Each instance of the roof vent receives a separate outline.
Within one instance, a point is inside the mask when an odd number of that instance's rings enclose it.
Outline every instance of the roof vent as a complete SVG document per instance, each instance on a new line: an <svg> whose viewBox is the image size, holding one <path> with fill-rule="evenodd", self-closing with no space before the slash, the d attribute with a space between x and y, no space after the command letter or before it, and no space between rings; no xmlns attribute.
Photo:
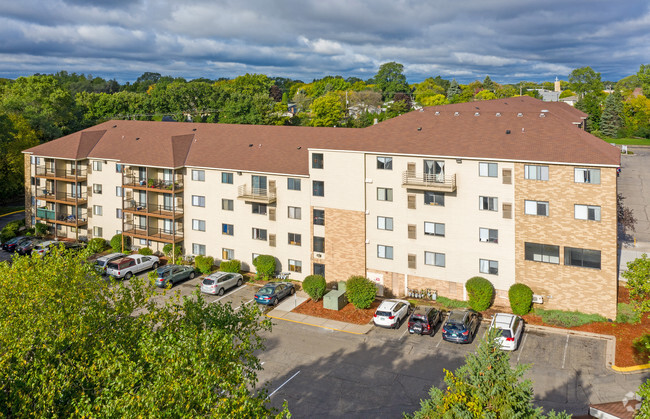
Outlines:
<svg viewBox="0 0 650 419"><path fill-rule="evenodd" d="M113 128L116 128L117 126L118 125L113 125L112 129Z"/></svg>
<svg viewBox="0 0 650 419"><path fill-rule="evenodd" d="M249 147L253 147L253 144L249 144Z"/></svg>
<svg viewBox="0 0 650 419"><path fill-rule="evenodd" d="M141 137L136 137L135 139L137 142L140 138Z"/></svg>
<svg viewBox="0 0 650 419"><path fill-rule="evenodd" d="M441 112L437 111L436 110L435 115L440 115L440 113Z"/></svg>
<svg viewBox="0 0 650 419"><path fill-rule="evenodd" d="M511 130L506 130L506 134L510 134L511 132Z"/></svg>
<svg viewBox="0 0 650 419"><path fill-rule="evenodd" d="M300 150L301 148L301 146L298 146L297 149Z"/></svg>
<svg viewBox="0 0 650 419"><path fill-rule="evenodd" d="M539 117L542 118L546 117L545 116L545 114L544 113L540 113Z"/></svg>
<svg viewBox="0 0 650 419"><path fill-rule="evenodd" d="M421 108L420 107L419 112L424 112L424 110L425 109Z"/></svg>
<svg viewBox="0 0 650 419"><path fill-rule="evenodd" d="M519 117L523 117L523 113L518 113L517 116Z"/></svg>
<svg viewBox="0 0 650 419"><path fill-rule="evenodd" d="M501 115L500 111L499 113L498 111L496 114L496 117L500 117Z"/></svg>
<svg viewBox="0 0 650 419"><path fill-rule="evenodd" d="M541 111L541 112L546 113L550 111L544 109L542 110Z"/></svg>
<svg viewBox="0 0 650 419"><path fill-rule="evenodd" d="M422 131L422 127L418 127L417 130L418 131Z"/></svg>
<svg viewBox="0 0 650 419"><path fill-rule="evenodd" d="M474 116L480 116L480 113L479 112L475 112Z"/></svg>
<svg viewBox="0 0 650 419"><path fill-rule="evenodd" d="M193 128L192 131L197 131L197 128Z"/></svg>
<svg viewBox="0 0 650 419"><path fill-rule="evenodd" d="M455 112L454 115L455 116L459 116L459 112Z"/></svg>

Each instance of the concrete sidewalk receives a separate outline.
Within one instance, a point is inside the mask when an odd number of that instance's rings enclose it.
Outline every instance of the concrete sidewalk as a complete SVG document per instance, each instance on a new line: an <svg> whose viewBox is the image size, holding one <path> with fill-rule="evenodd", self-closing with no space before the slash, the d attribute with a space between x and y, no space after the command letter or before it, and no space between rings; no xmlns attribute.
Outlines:
<svg viewBox="0 0 650 419"><path fill-rule="evenodd" d="M293 309L301 304L309 298L304 292L299 291L292 297L287 298L267 314L268 317L279 320L283 320L337 331L347 333L360 335L368 333L372 328L373 324L360 325L348 323L317 317L310 316L292 312Z"/></svg>

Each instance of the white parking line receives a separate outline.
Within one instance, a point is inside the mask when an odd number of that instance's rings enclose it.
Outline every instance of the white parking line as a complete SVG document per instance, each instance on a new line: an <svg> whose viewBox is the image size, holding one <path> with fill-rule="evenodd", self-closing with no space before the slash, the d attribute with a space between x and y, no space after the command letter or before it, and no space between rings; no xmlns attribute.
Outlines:
<svg viewBox="0 0 650 419"><path fill-rule="evenodd" d="M301 372L299 371L293 375L293 376L288 379L281 385L268 396L269 399L271 397L278 391L291 380Z"/></svg>
<svg viewBox="0 0 650 419"><path fill-rule="evenodd" d="M253 301L255 299L250 299L250 300L246 302L240 306L239 306L234 309L235 311L239 309L244 305L249 303Z"/></svg>
<svg viewBox="0 0 650 419"><path fill-rule="evenodd" d="M214 303L219 301L224 298L233 294L245 288L245 286L240 286L234 290L212 301L211 303Z"/></svg>
<svg viewBox="0 0 650 419"><path fill-rule="evenodd" d="M562 369L566 368L565 367L566 356L568 347L569 339L569 335L567 334L565 346L563 360L562 365Z"/></svg>
<svg viewBox="0 0 650 419"><path fill-rule="evenodd" d="M436 347L437 349L443 340L442 338L442 336L440 340L437 344Z"/></svg>
<svg viewBox="0 0 650 419"><path fill-rule="evenodd" d="M403 333L398 340L401 340L405 335L408 331L408 326Z"/></svg>
<svg viewBox="0 0 650 419"><path fill-rule="evenodd" d="M526 341L527 335L528 334L524 333L524 337L522 342L518 349L519 353L517 357L517 362L518 364L521 356L521 354Z"/></svg>

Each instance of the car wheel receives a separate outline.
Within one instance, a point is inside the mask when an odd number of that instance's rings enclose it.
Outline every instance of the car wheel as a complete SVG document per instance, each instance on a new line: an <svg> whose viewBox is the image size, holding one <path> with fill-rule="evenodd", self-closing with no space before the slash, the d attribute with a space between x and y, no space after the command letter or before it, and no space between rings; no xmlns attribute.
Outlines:
<svg viewBox="0 0 650 419"><path fill-rule="evenodd" d="M236 286L239 287L242 285L242 279L240 279L242 278L238 279Z"/></svg>
<svg viewBox="0 0 650 419"><path fill-rule="evenodd" d="M196 272L192 271L189 276L190 281L192 279L194 279L195 275L195 273Z"/></svg>
<svg viewBox="0 0 650 419"><path fill-rule="evenodd" d="M270 303L271 306L276 306L278 302L277 298L274 298Z"/></svg>
<svg viewBox="0 0 650 419"><path fill-rule="evenodd" d="M295 289L292 287L290 290L289 294L292 295L296 294L295 293Z"/></svg>
<svg viewBox="0 0 650 419"><path fill-rule="evenodd" d="M124 279L128 280L134 275L131 272L127 272L124 277Z"/></svg>
<svg viewBox="0 0 650 419"><path fill-rule="evenodd" d="M220 296L223 296L225 291L225 289L224 288L220 288L217 294Z"/></svg>

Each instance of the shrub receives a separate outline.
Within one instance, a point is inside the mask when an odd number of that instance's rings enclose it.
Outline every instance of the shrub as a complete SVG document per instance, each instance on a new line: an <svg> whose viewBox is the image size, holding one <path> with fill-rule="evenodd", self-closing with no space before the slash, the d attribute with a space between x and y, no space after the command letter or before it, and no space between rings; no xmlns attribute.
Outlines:
<svg viewBox="0 0 650 419"><path fill-rule="evenodd" d="M309 275L303 280L302 285L303 290L310 296L313 301L317 301L322 298L325 292L326 288L326 282L323 276L319 275Z"/></svg>
<svg viewBox="0 0 650 419"><path fill-rule="evenodd" d="M494 296L494 287L490 281L482 277L475 276L468 280L465 285L469 298L469 306L476 311L483 311L487 309L491 306Z"/></svg>
<svg viewBox="0 0 650 419"><path fill-rule="evenodd" d="M130 237L126 236L124 236L124 249L122 246L122 234L117 234L112 237L110 241L110 245L114 253L115 252L123 252L125 248L126 249L130 248Z"/></svg>
<svg viewBox="0 0 650 419"><path fill-rule="evenodd" d="M353 304L358 309L366 309L370 307L375 298L377 289L374 283L370 280L362 276L351 276L346 282L346 296L349 302Z"/></svg>
<svg viewBox="0 0 650 419"><path fill-rule="evenodd" d="M436 302L437 302L444 306L448 309L460 308L464 308L469 307L469 303L466 301L459 300L447 298L447 297L438 296L436 300Z"/></svg>
<svg viewBox="0 0 650 419"><path fill-rule="evenodd" d="M36 223L34 227L35 231L35 234L38 236L43 236L48 233L48 227L46 224L40 223Z"/></svg>
<svg viewBox="0 0 650 419"><path fill-rule="evenodd" d="M145 247L140 249L139 249L138 253L142 255L153 255L153 253L152 249L148 248L149 247Z"/></svg>
<svg viewBox="0 0 650 419"><path fill-rule="evenodd" d="M628 323L632 324L639 323L641 319L640 313L634 310L634 306L632 304L624 303L618 303L617 308L617 312L616 323Z"/></svg>
<svg viewBox="0 0 650 419"><path fill-rule="evenodd" d="M107 244L106 240L102 238L93 238L88 242L88 246L87 247L92 254L98 253L102 251L106 248Z"/></svg>
<svg viewBox="0 0 650 419"><path fill-rule="evenodd" d="M196 268L203 274L209 274L211 271L214 264L214 258L211 256L205 256L199 255L194 258Z"/></svg>
<svg viewBox="0 0 650 419"><path fill-rule="evenodd" d="M549 324L569 328L595 322L604 322L608 320L604 317L597 314L588 314L575 311L550 310L538 309L533 310L535 314L540 316L543 322Z"/></svg>
<svg viewBox="0 0 650 419"><path fill-rule="evenodd" d="M512 285L508 291L508 295L511 308L514 314L519 315L524 315L529 313L532 307L532 301L533 293L530 287L524 284L518 283Z"/></svg>
<svg viewBox="0 0 650 419"><path fill-rule="evenodd" d="M233 259L231 260L225 260L221 262L220 266L220 270L224 272L230 272L239 273L241 269L241 263L239 260Z"/></svg>
<svg viewBox="0 0 650 419"><path fill-rule="evenodd" d="M259 255L254 259L253 264L256 268L257 272L256 279L268 280L274 276L276 268L276 260L274 256L268 255Z"/></svg>
<svg viewBox="0 0 650 419"><path fill-rule="evenodd" d="M169 243L164 245L162 250L165 255L169 258L173 257L172 256L172 251L175 247L171 244ZM181 256L183 252L182 246L178 245L175 248L174 252L175 252L174 258L177 258Z"/></svg>
<svg viewBox="0 0 650 419"><path fill-rule="evenodd" d="M13 238L17 235L15 230L8 229L3 229L0 233L0 242L4 243L9 240Z"/></svg>
<svg viewBox="0 0 650 419"><path fill-rule="evenodd" d="M635 353L636 360L640 363L648 363L650 360L650 334L644 334L644 335L633 340L632 346Z"/></svg>

